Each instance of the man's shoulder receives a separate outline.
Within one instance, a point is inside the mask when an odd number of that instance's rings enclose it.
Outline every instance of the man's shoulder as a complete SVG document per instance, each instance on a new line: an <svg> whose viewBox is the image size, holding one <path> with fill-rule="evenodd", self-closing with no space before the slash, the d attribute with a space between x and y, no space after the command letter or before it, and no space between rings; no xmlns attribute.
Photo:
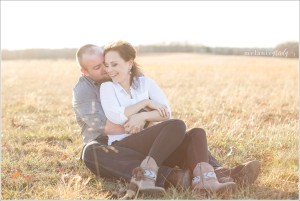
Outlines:
<svg viewBox="0 0 300 201"><path fill-rule="evenodd" d="M95 86L88 80L83 76L81 76L78 81L75 85L73 89L73 101L77 101L89 99L93 98L97 98L98 96L97 94L99 93Z"/></svg>
<svg viewBox="0 0 300 201"><path fill-rule="evenodd" d="M86 91L87 89L91 89L93 88L92 83L91 83L83 76L81 76L78 81L75 85L73 89L74 92L82 91Z"/></svg>

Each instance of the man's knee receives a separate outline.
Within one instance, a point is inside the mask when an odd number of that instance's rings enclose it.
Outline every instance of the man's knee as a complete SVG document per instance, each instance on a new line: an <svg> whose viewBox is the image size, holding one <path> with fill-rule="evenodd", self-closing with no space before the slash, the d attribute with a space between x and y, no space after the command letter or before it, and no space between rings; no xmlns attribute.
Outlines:
<svg viewBox="0 0 300 201"><path fill-rule="evenodd" d="M102 146L97 143L95 144L87 145L84 150L82 159L88 169L94 173L95 175L100 176L100 172L102 177L104 173L105 175L106 173L106 169L105 167L110 164L108 164L110 156L109 153L109 151L105 150L107 146Z"/></svg>
<svg viewBox="0 0 300 201"><path fill-rule="evenodd" d="M93 159L93 154L95 150L94 151L94 146L92 145L87 145L87 147L85 147L82 154L82 158L84 162L89 161Z"/></svg>

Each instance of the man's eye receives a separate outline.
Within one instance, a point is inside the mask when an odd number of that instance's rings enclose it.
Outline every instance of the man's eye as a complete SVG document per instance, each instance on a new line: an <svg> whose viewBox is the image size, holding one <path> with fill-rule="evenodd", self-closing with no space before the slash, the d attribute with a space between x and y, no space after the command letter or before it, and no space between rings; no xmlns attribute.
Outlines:
<svg viewBox="0 0 300 201"><path fill-rule="evenodd" d="M117 64L112 64L113 67L117 66Z"/></svg>

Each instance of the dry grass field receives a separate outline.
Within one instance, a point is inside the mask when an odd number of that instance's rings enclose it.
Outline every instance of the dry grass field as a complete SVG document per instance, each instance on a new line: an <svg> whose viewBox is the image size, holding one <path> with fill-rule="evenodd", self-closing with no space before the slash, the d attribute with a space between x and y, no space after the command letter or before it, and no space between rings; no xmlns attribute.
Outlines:
<svg viewBox="0 0 300 201"><path fill-rule="evenodd" d="M261 174L254 184L239 190L228 199L276 199L280 200L291 199L298 199L299 192L298 187L299 178L298 174L299 116L299 83L298 59L272 58L244 56L224 56L189 54L151 54L140 56L138 60L145 74L157 81L167 95L175 117L184 120L188 128L199 127L206 129L208 137L209 148L224 166L233 166L239 163L254 159L260 160L262 165ZM67 199L78 200L82 199L87 200L112 199L111 194L125 184L114 181L96 177L77 159L81 149L82 141L71 106L72 90L80 74L79 68L74 60L32 60L2 61L1 68L2 128L1 199L16 199L63 200ZM189 191L177 192L174 188L170 188L162 199L224 199L216 195L208 197L203 197ZM147 197L140 197L137 199L147 199Z"/></svg>

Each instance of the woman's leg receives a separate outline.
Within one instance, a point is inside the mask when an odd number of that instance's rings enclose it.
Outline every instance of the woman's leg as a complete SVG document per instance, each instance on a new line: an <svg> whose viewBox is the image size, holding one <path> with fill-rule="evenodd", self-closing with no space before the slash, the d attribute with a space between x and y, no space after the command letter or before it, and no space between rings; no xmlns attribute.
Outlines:
<svg viewBox="0 0 300 201"><path fill-rule="evenodd" d="M192 171L198 162L208 162L208 154L207 141L206 134L204 130L200 128L194 128L192 129L186 133L182 144L173 152L163 164L171 167L178 166L181 168L189 167L188 168Z"/></svg>
<svg viewBox="0 0 300 201"><path fill-rule="evenodd" d="M164 188L156 187L155 184L157 174L159 167L174 150L181 144L185 134L186 127L183 121L179 120L169 120L146 129L139 133L131 135L120 141L114 143L111 145L130 148L143 154L147 156L138 167L133 170L133 175L126 194L122 199L129 199L134 197L138 191L145 193L162 195L161 194L165 193Z"/></svg>
<svg viewBox="0 0 300 201"><path fill-rule="evenodd" d="M208 162L208 152L206 134L204 130L199 128L194 128L186 134L184 141L172 155L166 160L164 164L172 166L179 162L182 167L188 167L191 172L193 173L192 188L196 190L205 190L209 192L221 192L235 189L236 185L234 182L220 183L218 181L215 174L214 169ZM184 161L184 162L177 161L179 160Z"/></svg>
<svg viewBox="0 0 300 201"><path fill-rule="evenodd" d="M156 162L159 167L166 159L182 142L184 138L185 134L186 127L184 122L176 119L172 119L158 124L144 130L136 134L133 134L127 137L120 141L117 141L113 143L114 146L118 146L130 148L145 155L153 158Z"/></svg>

